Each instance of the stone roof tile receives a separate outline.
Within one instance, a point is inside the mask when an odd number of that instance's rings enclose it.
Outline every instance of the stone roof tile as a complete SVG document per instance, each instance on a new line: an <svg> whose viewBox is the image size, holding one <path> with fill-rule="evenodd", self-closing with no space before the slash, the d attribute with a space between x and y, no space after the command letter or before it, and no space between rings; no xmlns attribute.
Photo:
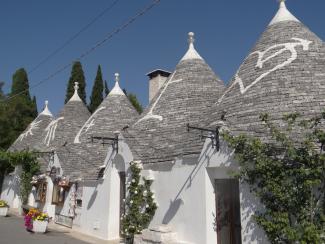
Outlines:
<svg viewBox="0 0 325 244"><path fill-rule="evenodd" d="M283 115L289 113L298 112L306 116L312 116L322 111L325 100L325 46L323 41L319 38L300 22L292 19L275 22L267 28L258 41L253 49L245 59L224 93L219 100L211 110L211 116L210 125L215 123L220 119L221 113L226 112L226 120L229 127L233 133L237 134L244 133L260 135L265 129L259 119L260 114L264 113L268 113L274 121L280 122Z"/></svg>
<svg viewBox="0 0 325 244"><path fill-rule="evenodd" d="M151 163L173 161L176 157L180 157L186 155L199 155L202 148L203 141L199 139L198 133L188 133L186 125L189 123L193 125L199 125L206 119L207 115L205 111L216 102L224 90L224 84L215 74L194 48L193 43L193 34L190 32L190 43L189 50L182 60L180 61L175 70L161 88L157 94L152 100L149 106L140 117L138 121L127 130L123 134L133 153L135 158L143 161L143 163Z"/></svg>

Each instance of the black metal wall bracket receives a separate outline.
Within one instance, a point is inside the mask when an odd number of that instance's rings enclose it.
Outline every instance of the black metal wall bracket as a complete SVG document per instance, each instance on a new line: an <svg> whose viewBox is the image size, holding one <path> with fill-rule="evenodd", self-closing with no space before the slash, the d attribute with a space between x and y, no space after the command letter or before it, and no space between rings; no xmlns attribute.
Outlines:
<svg viewBox="0 0 325 244"><path fill-rule="evenodd" d="M203 139L207 138L211 139L212 143L212 148L215 148L218 152L220 148L219 130L219 126L218 128L217 126L215 130L203 128L191 126L188 123L187 125L187 131L189 132L192 130L196 130L201 131L201 135L200 138ZM208 132L208 135L205 135L202 133L207 132Z"/></svg>
<svg viewBox="0 0 325 244"><path fill-rule="evenodd" d="M114 151L115 149L118 154L118 135L115 135L115 137L105 137L95 136L91 136L91 143L94 143L98 141L101 141L101 143L103 146L106 145L111 145Z"/></svg>

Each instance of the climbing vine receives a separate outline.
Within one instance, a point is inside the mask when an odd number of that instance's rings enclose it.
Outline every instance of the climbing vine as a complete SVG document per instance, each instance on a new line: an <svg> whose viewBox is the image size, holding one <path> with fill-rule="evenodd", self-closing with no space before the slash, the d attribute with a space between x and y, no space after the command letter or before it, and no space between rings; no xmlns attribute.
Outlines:
<svg viewBox="0 0 325 244"><path fill-rule="evenodd" d="M17 152L8 152L0 151L0 161L1 165L6 165L3 168L5 174L13 170L13 168L17 166L21 166L22 170L20 177L20 194L23 204L26 204L28 200L28 196L31 191L32 187L31 183L33 175L37 174L40 168L37 159L36 155L32 152L25 151Z"/></svg>
<svg viewBox="0 0 325 244"><path fill-rule="evenodd" d="M266 127L265 140L249 137L244 135L236 136L226 133L223 136L230 146L235 149L235 156L241 166L238 176L250 185L251 189L260 199L261 203L265 206L265 210L256 214L256 221L265 231L271 243L325 243L325 156L324 152L325 146L325 132L322 128L325 120L325 112L321 116L311 119L304 119L298 114L292 114L284 116L284 128L276 126L269 118L268 114L264 114L259 117Z"/></svg>
<svg viewBox="0 0 325 244"><path fill-rule="evenodd" d="M152 181L147 179L143 178L143 183L140 182L141 178L140 172L141 174L142 166L137 162L130 162L130 173L129 182L127 185L128 196L125 200L125 213L122 217L122 234L128 241L132 243L135 234L140 234L142 230L148 227L155 213L157 206L154 199L154 195L150 188Z"/></svg>

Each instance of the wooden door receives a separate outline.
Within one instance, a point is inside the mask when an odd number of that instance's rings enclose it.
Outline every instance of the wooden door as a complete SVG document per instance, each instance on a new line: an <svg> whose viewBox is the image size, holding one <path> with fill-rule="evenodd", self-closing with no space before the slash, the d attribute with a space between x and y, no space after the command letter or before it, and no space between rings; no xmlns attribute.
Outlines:
<svg viewBox="0 0 325 244"><path fill-rule="evenodd" d="M121 220L122 215L124 215L125 211L125 201L122 201L125 199L126 195L126 176L125 172L119 172L120 184L120 220ZM122 222L120 221L120 234L121 234L122 227L121 224Z"/></svg>
<svg viewBox="0 0 325 244"><path fill-rule="evenodd" d="M240 211L239 188L239 184L237 179L215 179L216 213L217 240L217 244L241 244L241 222Z"/></svg>

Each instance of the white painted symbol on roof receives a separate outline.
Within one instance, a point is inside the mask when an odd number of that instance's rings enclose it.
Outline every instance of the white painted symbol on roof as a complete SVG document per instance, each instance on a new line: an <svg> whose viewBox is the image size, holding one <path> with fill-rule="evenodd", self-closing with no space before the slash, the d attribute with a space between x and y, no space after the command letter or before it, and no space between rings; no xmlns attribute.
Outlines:
<svg viewBox="0 0 325 244"><path fill-rule="evenodd" d="M47 146L49 146L51 141L53 141L55 137L55 134L57 127L59 121L64 119L64 117L60 117L53 121L47 126L45 130L47 133L43 141Z"/></svg>
<svg viewBox="0 0 325 244"><path fill-rule="evenodd" d="M86 122L79 131L74 140L74 143L80 143L80 136L85 133L87 133L87 132L91 127L95 125L95 121L94 116L100 111L106 108L107 107L102 107L98 108Z"/></svg>
<svg viewBox="0 0 325 244"><path fill-rule="evenodd" d="M21 134L18 138L18 140L22 141L25 138L29 135L33 135L33 130L37 129L39 125L42 121L43 120L38 120L40 121L35 122L37 121L33 121L30 125L27 131Z"/></svg>
<svg viewBox="0 0 325 244"><path fill-rule="evenodd" d="M153 111L155 108L160 99L165 92L167 88L170 84L177 83L183 81L182 79L174 80L173 79L175 72L174 72L171 77L167 83L164 87L162 91L159 95L158 97L149 111L144 117L138 120L135 124L137 124L142 121L145 120L152 119L156 119L160 121L164 120L162 119L164 118L160 115L155 115L153 112Z"/></svg>
<svg viewBox="0 0 325 244"><path fill-rule="evenodd" d="M233 83L226 91L218 101L221 102L226 94L237 84L239 85L240 91L242 95L253 86L271 73L284 67L290 64L297 59L298 55L296 48L298 46L302 46L304 51L309 51L309 45L313 42L299 38L290 38L295 41L297 42L292 42L275 45L270 47L263 52L259 51L254 52L249 55L249 57L256 54L258 55L258 58L256 66L258 68L263 68L264 63L277 56L280 55L286 51L291 51L291 56L287 60L279 64L273 68L257 77L251 84L245 87L242 80L239 76L238 71L235 76L235 80ZM265 54L269 52L274 49L278 49L280 47L284 47L277 51L273 54L265 58Z"/></svg>

